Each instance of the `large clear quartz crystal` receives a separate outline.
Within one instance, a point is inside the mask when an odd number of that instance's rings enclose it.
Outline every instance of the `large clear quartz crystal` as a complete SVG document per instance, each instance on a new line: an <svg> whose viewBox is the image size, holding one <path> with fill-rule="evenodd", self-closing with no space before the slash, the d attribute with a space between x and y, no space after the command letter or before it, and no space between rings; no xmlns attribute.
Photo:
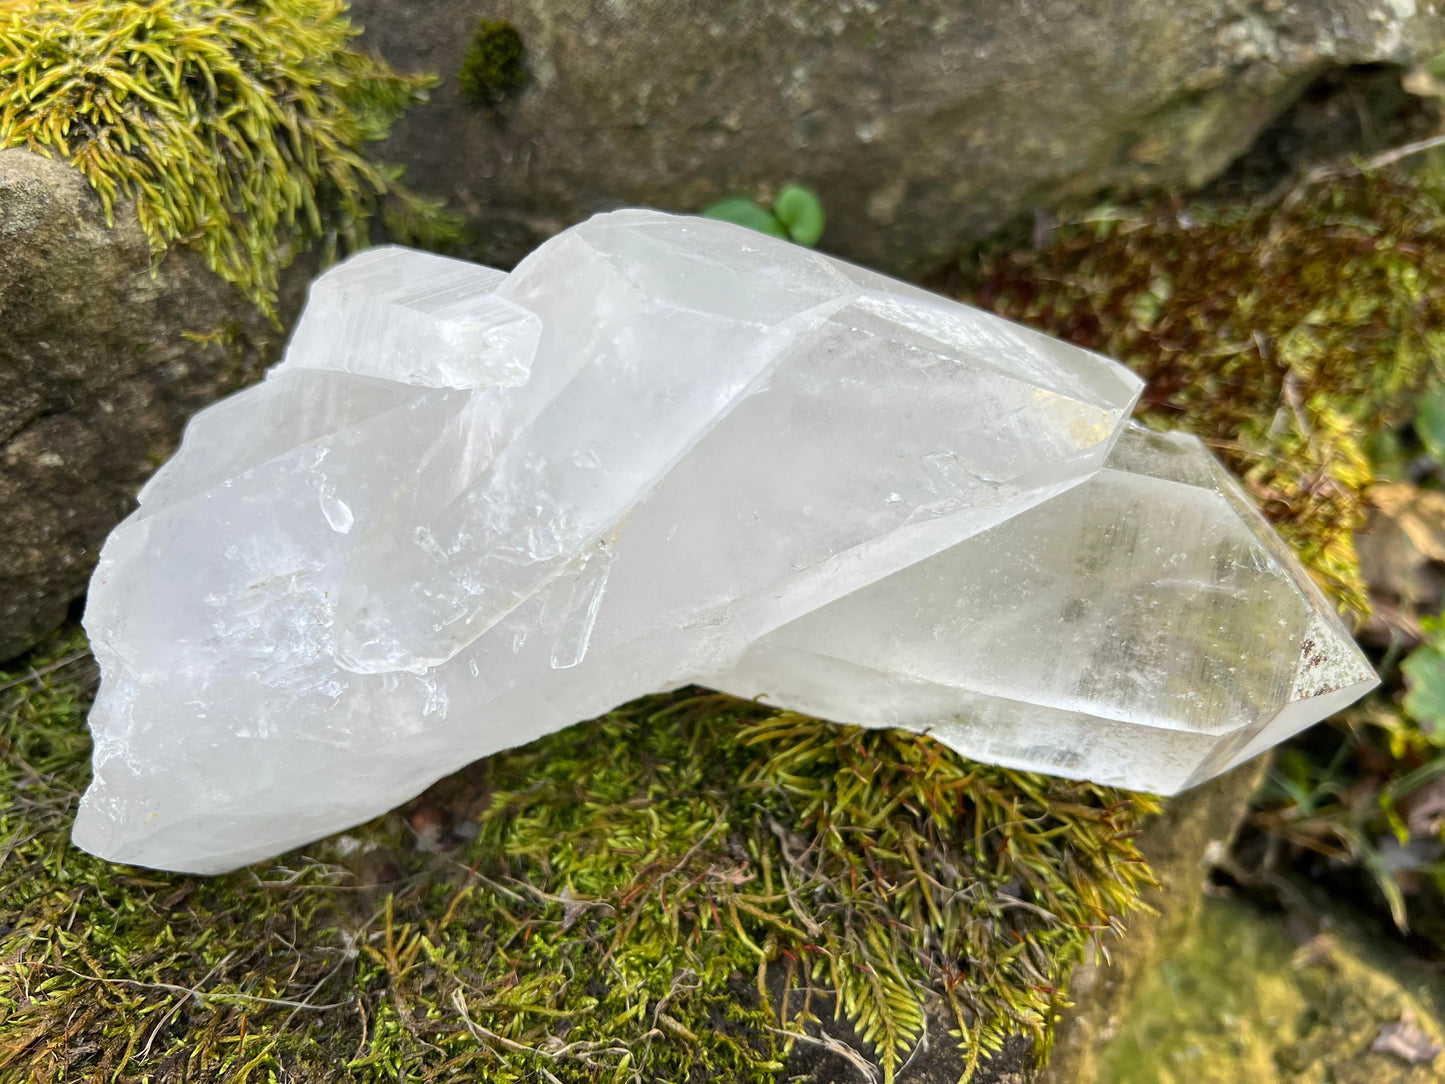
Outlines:
<svg viewBox="0 0 1445 1084"><path fill-rule="evenodd" d="M1101 472L1068 493L816 610L758 640L729 671L702 679L705 684L826 718L925 732L974 759L1168 794L1210 778L1356 700L1376 684L1375 676L1320 593L1234 481L1195 437L1129 428Z"/></svg>
<svg viewBox="0 0 1445 1084"><path fill-rule="evenodd" d="M85 620L104 677L91 717L95 770L74 830L77 844L116 861L202 873L224 871L356 823L401 802L471 759L528 741L647 693L695 680L844 722L920 729L980 759L1167 792L1211 775L1351 701L1374 681L1367 664L1292 557L1197 441L1123 432L1140 383L1114 362L890 279L721 222L629 210L595 218L552 239L510 274L393 247L364 252L318 278L285 358L262 383L196 415L178 452L142 491L140 508L111 534L92 583Z"/></svg>

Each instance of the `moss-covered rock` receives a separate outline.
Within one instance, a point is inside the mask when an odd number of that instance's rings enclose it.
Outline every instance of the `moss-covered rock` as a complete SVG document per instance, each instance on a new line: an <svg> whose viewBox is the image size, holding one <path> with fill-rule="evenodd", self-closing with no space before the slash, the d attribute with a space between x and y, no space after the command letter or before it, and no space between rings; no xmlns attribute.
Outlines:
<svg viewBox="0 0 1445 1084"><path fill-rule="evenodd" d="M466 101L485 108L498 107L517 94L526 84L528 78L525 63L525 44L520 34L510 23L483 19L473 30L470 43L457 74L458 93Z"/></svg>
<svg viewBox="0 0 1445 1084"><path fill-rule="evenodd" d="M1195 932L1199 907L1214 862L1227 853L1269 761L1263 757L1165 802L1161 815L1150 819L1140 836L1139 845L1157 880L1143 894L1144 911L1131 920L1128 937L1108 947L1107 957L1092 952L1073 977L1069 993L1075 1003L1066 1010L1060 1023L1058 1048L1043 1078L1049 1084L1093 1084L1100 1080L1100 1059L1110 1040L1148 997L1151 979Z"/></svg>
<svg viewBox="0 0 1445 1084"><path fill-rule="evenodd" d="M367 160L364 144L381 138L406 107L423 99L434 78L401 76L373 57L350 48L355 33L341 5L324 0L261 0L243 4L214 0L12 0L0 14L0 147L19 147L62 158L79 170L100 196L109 216L118 198L133 200L138 221L157 254L180 242L199 251L213 271L232 282L269 314L280 272L297 252L318 241L357 247L368 240L368 223L389 200L421 227L442 224L438 208L417 199L398 183L399 172Z"/></svg>
<svg viewBox="0 0 1445 1084"><path fill-rule="evenodd" d="M1148 381L1139 411L1153 426L1181 428L1202 436L1240 476L1340 607L1358 617L1370 609L1353 538L1366 521L1365 491L1376 479L1366 446L1373 434L1412 419L1419 390L1445 367L1445 222L1439 185L1399 174L1347 171L1295 187L1282 200L1204 203L1162 198L1131 206L1104 206L1060 223L1045 236L1043 245L990 255L966 277L965 296L997 312L1124 361Z"/></svg>
<svg viewBox="0 0 1445 1084"><path fill-rule="evenodd" d="M1445 987L1434 968L1350 920L1296 942L1279 914L1260 913L1241 901L1207 899L1196 928L1147 978L1124 1025L1102 1055L1100 1084L1182 1084L1186 1082L1236 1080L1259 1084L1427 1084L1445 1077Z"/></svg>

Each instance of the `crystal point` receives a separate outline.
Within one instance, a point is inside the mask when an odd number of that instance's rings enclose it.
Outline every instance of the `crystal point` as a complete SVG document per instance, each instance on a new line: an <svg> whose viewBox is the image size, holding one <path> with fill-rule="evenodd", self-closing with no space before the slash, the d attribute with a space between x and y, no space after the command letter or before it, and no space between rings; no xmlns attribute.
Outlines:
<svg viewBox="0 0 1445 1084"><path fill-rule="evenodd" d="M102 551L85 618L104 677L91 717L95 771L73 833L80 846L119 861L209 874L238 866L370 818L476 757L528 741L647 693L695 680L844 722L925 730L969 756L1169 792L1250 756L1361 693L1374 676L1297 563L1198 442L1125 430L1140 382L1115 362L882 276L725 223L628 210L598 217L550 240L510 274L393 247L362 253L319 278L283 362L262 383L202 412Z"/></svg>

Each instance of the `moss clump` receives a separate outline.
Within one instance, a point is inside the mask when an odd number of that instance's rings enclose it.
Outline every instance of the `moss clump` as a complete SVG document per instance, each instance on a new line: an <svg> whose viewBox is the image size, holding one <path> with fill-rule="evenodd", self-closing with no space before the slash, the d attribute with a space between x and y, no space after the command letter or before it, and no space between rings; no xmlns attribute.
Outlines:
<svg viewBox="0 0 1445 1084"><path fill-rule="evenodd" d="M270 315L279 272L298 251L317 241L354 247L367 243L368 221L380 212L403 237L434 243L455 229L449 217L399 184L400 170L370 162L364 144L384 137L391 122L435 83L431 77L399 75L379 60L350 48L355 32L336 0L10 0L0 11L0 145L64 156L97 190L109 215L119 197L134 199L141 225L157 254L180 242L198 248L214 271L236 284Z"/></svg>
<svg viewBox="0 0 1445 1084"><path fill-rule="evenodd" d="M525 62L525 45L519 32L509 22L481 20L476 27L457 75L459 94L466 102L493 110L512 97L525 86L528 78Z"/></svg>
<svg viewBox="0 0 1445 1084"><path fill-rule="evenodd" d="M1149 799L968 763L924 737L833 726L697 690L650 699L479 764L435 789L410 811L423 839L447 819L466 842L436 854L420 849L399 813L251 871L204 880L111 866L67 846L74 804L86 777L83 714L92 668L77 636L0 681L0 838L7 840L0 897L0 1082L106 1079L287 1081L344 1078L356 1081L485 1079L489 1081L778 1080L795 1034L835 1002L890 1076L919 1038L926 1010L948 1021L970 1064L1010 1033L1027 1033L1044 1053L1071 966L1088 942L1116 930L1147 877L1130 836Z"/></svg>
<svg viewBox="0 0 1445 1084"><path fill-rule="evenodd" d="M1154 424L1186 429L1204 437L1245 480L1276 525L1342 607L1362 616L1369 608L1352 539L1366 518L1362 492L1374 479L1364 446L1371 434L1412 416L1414 394L1445 357L1445 219L1437 190L1405 178L1376 174L1302 185L1279 205L1185 207L1164 198L1131 210L1105 208L1060 225L1041 249L986 258L965 287L973 298L1003 314L1122 359L1149 382L1140 412Z"/></svg>

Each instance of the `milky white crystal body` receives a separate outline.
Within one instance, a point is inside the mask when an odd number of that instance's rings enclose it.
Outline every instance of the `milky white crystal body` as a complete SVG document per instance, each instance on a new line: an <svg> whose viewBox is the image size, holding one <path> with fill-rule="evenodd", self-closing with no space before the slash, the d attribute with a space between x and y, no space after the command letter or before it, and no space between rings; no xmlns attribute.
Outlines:
<svg viewBox="0 0 1445 1084"><path fill-rule="evenodd" d="M631 210L598 217L550 240L509 275L395 248L363 253L320 277L284 360L263 382L195 416L176 455L141 492L141 506L106 541L85 616L104 678L91 717L95 770L73 833L78 845L115 860L209 874L262 858L381 813L471 759L533 739L646 693L713 674L771 683L754 646L782 637L780 652L798 654L797 625L874 589L897 593L897 577L1068 497L1101 472L1140 386L1116 363L894 281L728 224ZM938 736L978 754L956 702ZM1152 776L1146 756L1131 781L1161 790L1183 781L1173 767ZM841 720L888 726L887 711L863 704L833 713ZM954 633L943 594L912 601ZM1293 616L1282 615L1271 653L1295 651ZM1330 663L1351 647L1321 611ZM1056 769L1046 726L1029 767ZM1168 620L1206 613L1182 588ZM1065 539L1038 559L1092 560L1072 554ZM1158 628L1134 621L1128 636L1158 637ZM880 663L854 636L860 667ZM1275 573L1299 578L1280 549Z"/></svg>

